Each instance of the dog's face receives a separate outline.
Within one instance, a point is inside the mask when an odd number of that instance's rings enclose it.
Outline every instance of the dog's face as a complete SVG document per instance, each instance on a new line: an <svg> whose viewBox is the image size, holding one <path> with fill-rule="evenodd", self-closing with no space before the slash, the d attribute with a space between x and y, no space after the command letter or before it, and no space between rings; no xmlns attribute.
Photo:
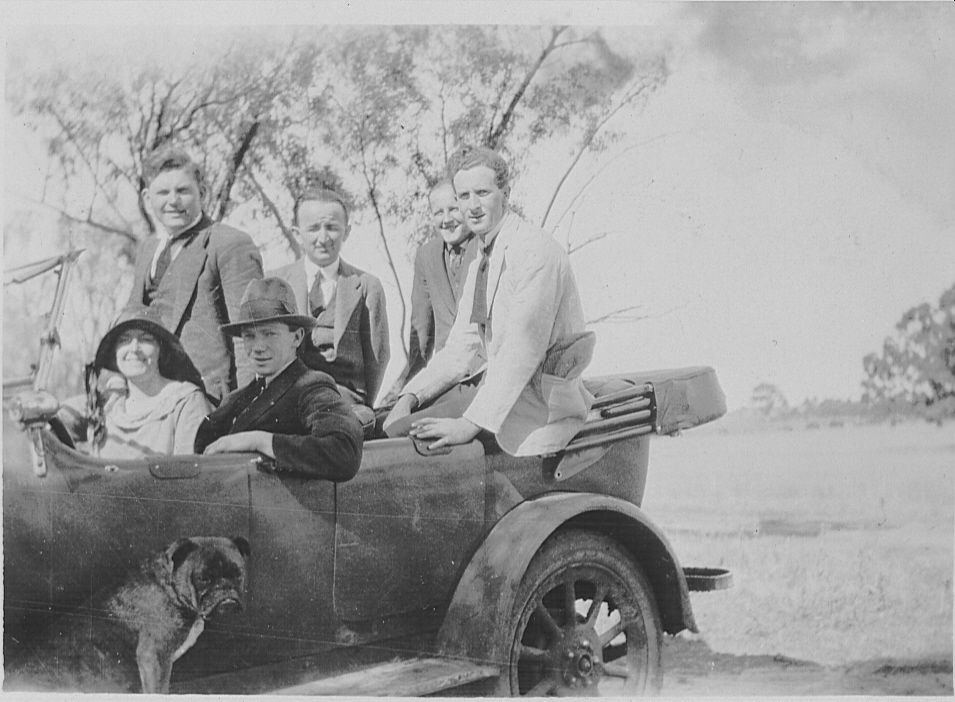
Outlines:
<svg viewBox="0 0 955 702"><path fill-rule="evenodd" d="M216 612L232 606L241 609L244 605L245 586L250 548L248 541L241 537L230 538L220 537L192 537L177 540L167 548L164 554L171 572L171 585L180 598L205 618Z"/></svg>

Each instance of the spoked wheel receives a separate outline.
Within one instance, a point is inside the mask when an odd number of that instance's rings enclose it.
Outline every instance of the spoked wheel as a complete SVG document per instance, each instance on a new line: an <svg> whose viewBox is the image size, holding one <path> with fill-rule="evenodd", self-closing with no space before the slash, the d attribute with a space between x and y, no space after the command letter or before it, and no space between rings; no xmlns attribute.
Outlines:
<svg viewBox="0 0 955 702"><path fill-rule="evenodd" d="M509 651L509 669L505 672L506 694L533 696L559 695L619 696L658 692L662 681L661 653L662 643L661 627L653 594L639 568L627 552L608 537L584 531L567 531L552 537L533 559L518 591L512 622L513 637Z"/></svg>

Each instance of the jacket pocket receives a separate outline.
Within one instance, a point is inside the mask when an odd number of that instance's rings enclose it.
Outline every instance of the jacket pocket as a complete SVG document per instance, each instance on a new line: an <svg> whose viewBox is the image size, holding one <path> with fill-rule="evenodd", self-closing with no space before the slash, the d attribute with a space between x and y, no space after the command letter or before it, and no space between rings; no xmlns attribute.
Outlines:
<svg viewBox="0 0 955 702"><path fill-rule="evenodd" d="M542 372L540 379L541 393L547 409L547 424L570 418L584 419L587 415L588 407L581 389L581 382L578 377L570 378L565 378Z"/></svg>

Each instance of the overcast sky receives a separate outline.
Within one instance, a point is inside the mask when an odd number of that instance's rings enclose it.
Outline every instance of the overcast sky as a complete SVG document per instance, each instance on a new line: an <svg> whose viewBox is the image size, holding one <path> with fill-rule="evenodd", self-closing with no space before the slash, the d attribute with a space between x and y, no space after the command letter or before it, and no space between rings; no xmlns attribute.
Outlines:
<svg viewBox="0 0 955 702"><path fill-rule="evenodd" d="M531 24L572 21L603 26L612 45L651 40L669 48L671 75L663 89L623 126L641 146L602 171L576 209L574 226L619 232L574 254L573 260L588 317L630 303L648 318L631 324L599 324L594 373L704 364L716 367L732 408L746 402L758 382L775 382L789 399L858 396L864 354L877 349L908 306L937 299L955 280L955 16L952 3L696 3L692 4L570 3L518 3L401 4L401 22L511 22ZM395 6L341 3L283 4L280 10L212 3L30 4L10 12L7 32L13 48L35 33L59 32L63 49L88 62L93 52L120 60L132 49L156 45L142 27L196 21L205 32L228 33L257 22L313 23L317 21L389 23ZM4 161L7 205L36 187L23 162L39 153L22 130L7 118ZM345 255L386 280L387 270L371 239L354 232ZM538 178L515 184L515 192L534 209L552 171L544 163ZM177 42L186 50L204 32L170 31L162 46ZM116 31L116 23L141 25Z"/></svg>

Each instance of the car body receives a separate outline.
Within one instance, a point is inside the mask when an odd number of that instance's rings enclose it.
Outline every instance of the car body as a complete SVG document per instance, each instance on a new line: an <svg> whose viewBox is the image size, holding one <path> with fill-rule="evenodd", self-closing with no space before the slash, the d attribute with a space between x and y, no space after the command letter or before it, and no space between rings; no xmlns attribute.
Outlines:
<svg viewBox="0 0 955 702"><path fill-rule="evenodd" d="M4 418L3 467L4 647L5 660L25 646L43 647L37 638L51 619L73 610L94 593L116 584L141 558L179 538L197 535L243 536L251 545L245 610L213 619L194 647L174 664L172 689L182 692L266 692L333 675L350 666L417 654L489 665L497 693L556 692L564 679L595 686L601 676L589 673L594 661L610 670L593 641L569 648L540 644L552 656L566 656L582 673L559 671L549 687L534 688L553 666L535 663L535 673L508 673L521 650L539 653L515 632L513 622L524 618L521 631L541 626L534 611L557 596L525 579L530 571L541 571L540 584L552 577L540 555L547 548L576 568L574 543L589 543L584 551L615 549L616 559L629 561L628 573L607 575L584 555L576 599L570 595L566 625L583 632L584 620L602 618L628 596L613 583L637 579L648 588L640 626L669 633L695 628L685 574L663 533L641 509L652 434L670 434L721 416L726 407L713 369L703 367L589 379L588 385L598 398L593 420L567 450L552 456L514 457L501 452L490 437L434 453L409 438L366 440L361 468L351 481L336 483L263 470L265 459L257 454L154 456L130 460L96 459L65 444L57 435L48 392L5 386L5 401L15 410ZM637 691L658 685L659 650L644 666ZM605 644L613 657L630 656L635 647ZM23 405L44 405L31 414Z"/></svg>

